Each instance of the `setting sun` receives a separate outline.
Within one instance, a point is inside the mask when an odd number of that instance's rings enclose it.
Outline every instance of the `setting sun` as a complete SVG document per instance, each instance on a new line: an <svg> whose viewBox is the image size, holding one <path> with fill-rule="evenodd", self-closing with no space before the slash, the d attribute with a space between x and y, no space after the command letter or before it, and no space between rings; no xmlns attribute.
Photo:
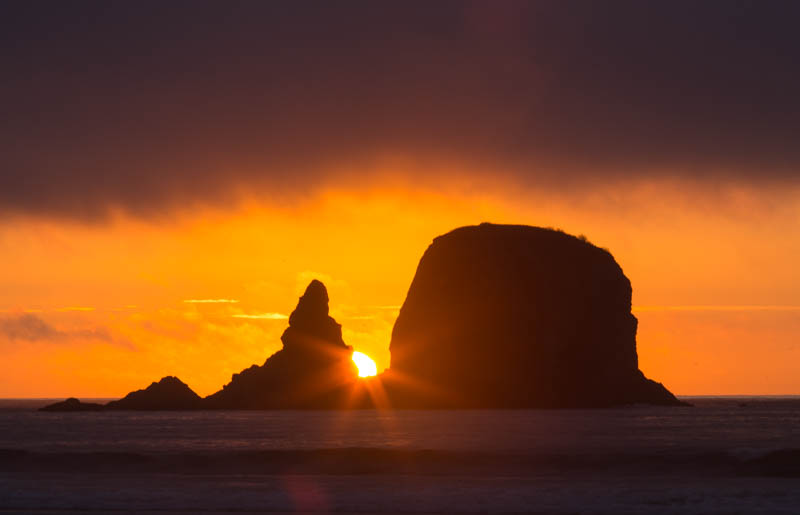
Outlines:
<svg viewBox="0 0 800 515"><path fill-rule="evenodd" d="M365 354L357 351L353 351L352 358L358 369L358 373L359 377L366 377L375 376L377 373L377 367L375 361Z"/></svg>

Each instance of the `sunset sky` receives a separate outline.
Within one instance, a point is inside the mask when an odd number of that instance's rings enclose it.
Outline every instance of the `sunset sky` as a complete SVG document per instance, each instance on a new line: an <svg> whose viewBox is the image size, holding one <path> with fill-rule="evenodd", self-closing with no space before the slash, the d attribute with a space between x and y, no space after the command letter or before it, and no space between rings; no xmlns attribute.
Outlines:
<svg viewBox="0 0 800 515"><path fill-rule="evenodd" d="M800 3L792 2L303 2L189 2L6 2L0 9L0 157L0 397L117 397L167 375L177 375L202 396L215 392L235 373L277 352L288 316L311 278L328 286L332 316L343 326L344 340L386 369L391 329L422 253L434 237L460 226L488 221L560 228L610 250L632 282L641 370L678 394L800 394L800 101Z"/></svg>

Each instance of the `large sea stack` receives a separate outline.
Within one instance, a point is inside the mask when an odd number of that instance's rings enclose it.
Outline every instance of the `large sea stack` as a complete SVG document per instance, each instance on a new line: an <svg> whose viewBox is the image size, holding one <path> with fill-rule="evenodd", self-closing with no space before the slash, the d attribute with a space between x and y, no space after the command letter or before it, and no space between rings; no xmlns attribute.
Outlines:
<svg viewBox="0 0 800 515"><path fill-rule="evenodd" d="M328 295L325 286L319 280L312 280L289 319L289 326L281 337L283 348L268 358L263 365L251 367L233 375L232 380L219 391L203 400L206 408L244 409L299 408L334 408L344 404L350 388L357 379L357 370L352 360L352 348L343 342L341 326L328 313Z"/></svg>
<svg viewBox="0 0 800 515"><path fill-rule="evenodd" d="M638 368L636 345L637 320L631 312L631 283L610 253L584 240L555 230L525 226L483 224L460 228L435 239L423 256L395 325L390 346L394 405L420 407L475 407L498 408L537 407L601 407L640 403L671 405L681 404L664 386L646 378Z"/></svg>

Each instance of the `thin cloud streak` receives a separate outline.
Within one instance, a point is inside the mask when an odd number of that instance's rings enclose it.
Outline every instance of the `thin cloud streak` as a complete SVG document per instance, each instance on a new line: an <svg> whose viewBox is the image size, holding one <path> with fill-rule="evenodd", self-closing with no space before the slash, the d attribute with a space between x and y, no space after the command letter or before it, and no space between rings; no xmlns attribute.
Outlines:
<svg viewBox="0 0 800 515"><path fill-rule="evenodd" d="M232 315L233 318L246 319L254 319L277 320L285 320L289 318L288 315L283 314L279 313L265 313L261 314L236 314Z"/></svg>
<svg viewBox="0 0 800 515"><path fill-rule="evenodd" d="M790 305L668 305L664 306L634 306L632 310L634 312L676 311L800 311L800 306Z"/></svg>
<svg viewBox="0 0 800 515"><path fill-rule="evenodd" d="M184 303L197 304L228 304L239 303L239 299L188 299L183 301Z"/></svg>

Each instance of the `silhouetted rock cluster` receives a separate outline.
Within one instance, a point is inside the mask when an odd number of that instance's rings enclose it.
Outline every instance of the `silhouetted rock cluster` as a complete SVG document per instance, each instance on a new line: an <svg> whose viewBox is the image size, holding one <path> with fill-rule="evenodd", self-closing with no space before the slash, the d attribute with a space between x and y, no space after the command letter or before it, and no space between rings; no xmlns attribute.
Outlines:
<svg viewBox="0 0 800 515"><path fill-rule="evenodd" d="M395 325L391 342L391 373L409 387L395 391L395 402L401 405L437 407L597 407L637 403L679 404L678 400L660 384L645 378L638 368L636 341L637 320L631 312L631 284L609 252L561 231L525 226L483 224L458 229L435 239L422 258Z"/></svg>
<svg viewBox="0 0 800 515"><path fill-rule="evenodd" d="M435 239L422 258L394 328L390 346L391 368L376 379L358 380L351 348L343 342L341 326L328 313L328 293L323 283L312 280L297 305L281 338L284 347L268 358L264 364L243 370L218 392L202 399L176 377L169 377L104 406L69 400L43 408L49 411L76 411L97 410L342 408L382 406L436 408L604 407L636 403L682 405L662 384L646 379L637 366L636 339L637 320L631 312L631 284L609 252L561 231L525 226L483 224L458 229Z"/></svg>
<svg viewBox="0 0 800 515"><path fill-rule="evenodd" d="M300 298L296 308L289 318L289 326L281 337L283 348L271 356L260 366L254 365L234 375L229 383L221 390L205 398L200 397L176 377L168 376L144 389L130 393L122 399L102 405L80 403L76 398L42 408L47 411L84 411L92 409L125 410L159 410L228 409L330 408L343 406L357 379L357 370L352 359L352 348L344 343L340 324L329 316L328 295L325 286L319 280L313 280Z"/></svg>
<svg viewBox="0 0 800 515"><path fill-rule="evenodd" d="M346 345L342 338L341 325L329 316L328 295L325 287L319 280L312 280L289 319L289 326L281 337L283 348L267 359L262 366L253 366L233 376L231 381L219 391L206 399L206 407L213 408L265 409L270 408L318 408L339 406L347 388L357 379L357 370L352 360L352 348Z"/></svg>

